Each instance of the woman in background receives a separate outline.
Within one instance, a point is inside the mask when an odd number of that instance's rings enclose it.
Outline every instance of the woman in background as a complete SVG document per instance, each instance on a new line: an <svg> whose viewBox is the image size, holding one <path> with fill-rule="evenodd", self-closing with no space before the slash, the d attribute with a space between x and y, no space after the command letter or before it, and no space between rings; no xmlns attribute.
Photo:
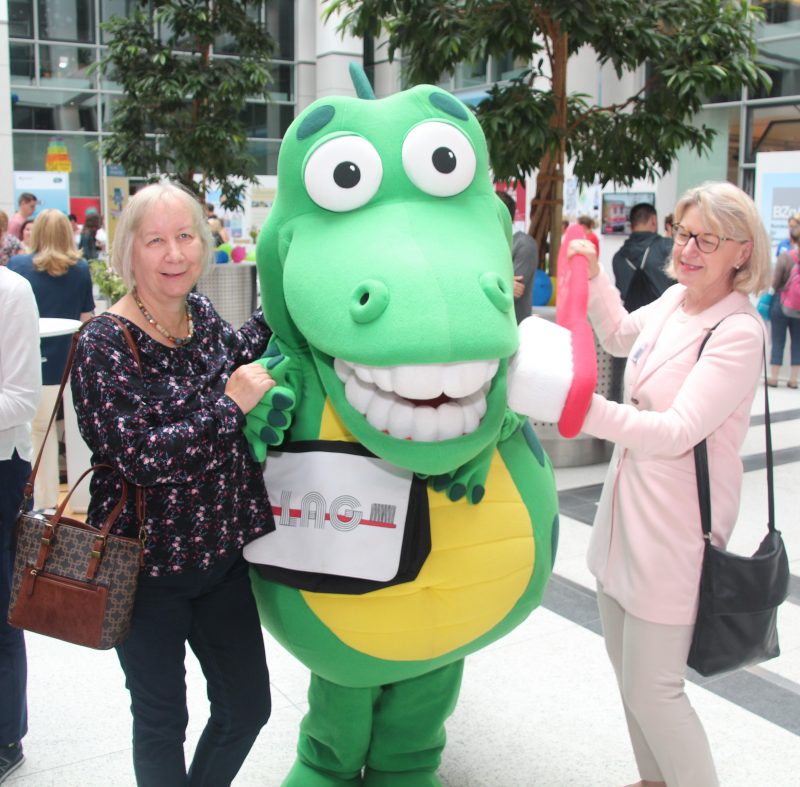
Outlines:
<svg viewBox="0 0 800 787"><path fill-rule="evenodd" d="M774 269L772 284L773 295L770 305L769 313L771 337L770 371L767 386L777 387L779 374L783 361L787 332L790 338L790 375L786 386L795 390L798 386L798 372L800 372L800 318L786 316L782 309L780 296L798 262L798 255L800 247L800 211L790 219L790 247L779 255Z"/></svg>
<svg viewBox="0 0 800 787"><path fill-rule="evenodd" d="M22 253L30 253L32 249L32 234L34 219L27 219L21 226L21 236Z"/></svg>
<svg viewBox="0 0 800 787"><path fill-rule="evenodd" d="M15 236L8 233L8 229L9 217L4 211L0 210L0 266L6 265L11 257L23 252L21 241Z"/></svg>
<svg viewBox="0 0 800 787"><path fill-rule="evenodd" d="M66 215L55 209L45 209L34 220L31 238L32 253L12 257L7 266L28 280L36 298L40 317L63 318L85 321L91 317L95 308L92 291L92 281L87 263L83 260L74 243L71 225ZM70 335L46 338L41 341L43 391L33 423L33 439L34 453L38 452L42 444L57 396L71 342ZM42 462L35 481L34 498L36 509L56 508L59 491L58 440L55 430L51 430L43 453Z"/></svg>

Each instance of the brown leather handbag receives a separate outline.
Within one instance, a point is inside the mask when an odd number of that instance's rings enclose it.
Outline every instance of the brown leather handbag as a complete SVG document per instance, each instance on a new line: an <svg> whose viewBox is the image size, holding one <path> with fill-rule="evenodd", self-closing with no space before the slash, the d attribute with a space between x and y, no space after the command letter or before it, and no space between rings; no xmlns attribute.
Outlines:
<svg viewBox="0 0 800 787"><path fill-rule="evenodd" d="M118 536L110 532L128 497L128 486L123 478L121 498L100 528L63 516L64 511L71 495L86 475L98 468L112 468L108 465L96 465L84 472L52 515L27 511L47 435L52 426L70 374L80 330L75 333L57 399L44 440L25 490L22 508L17 521L15 558L8 621L13 626L95 649L108 649L122 642L128 634L143 550L144 493L141 487L136 487L136 508L140 526L139 538ZM141 369L138 352L126 327L111 315L107 315L121 327Z"/></svg>

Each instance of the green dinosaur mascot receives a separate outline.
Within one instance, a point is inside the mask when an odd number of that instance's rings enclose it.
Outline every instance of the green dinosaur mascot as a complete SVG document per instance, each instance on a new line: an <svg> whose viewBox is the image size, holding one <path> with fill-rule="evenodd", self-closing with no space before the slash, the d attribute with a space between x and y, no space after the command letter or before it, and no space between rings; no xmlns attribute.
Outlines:
<svg viewBox="0 0 800 787"><path fill-rule="evenodd" d="M247 546L244 554L253 565L253 585L264 627L311 670L308 713L302 722L297 759L284 784L302 787L353 785L434 786L445 738L444 723L456 705L465 657L511 631L539 604L554 561L558 528L557 499L551 465L529 425L506 408L506 367L518 344L513 305L509 214L492 189L484 137L476 119L461 102L435 86L422 86L376 101L361 70L350 69L360 97L324 98L307 107L288 128L279 155L277 197L256 246L264 315L274 332L266 365L297 397L272 397L269 410L254 410L246 428L257 457L286 429L281 449L269 449L265 475L277 523L277 531Z"/></svg>

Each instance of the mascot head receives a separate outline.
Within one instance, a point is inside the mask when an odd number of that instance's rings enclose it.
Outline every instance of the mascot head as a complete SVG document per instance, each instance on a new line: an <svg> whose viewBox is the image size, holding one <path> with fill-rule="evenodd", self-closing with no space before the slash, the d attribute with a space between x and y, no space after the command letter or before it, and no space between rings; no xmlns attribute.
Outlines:
<svg viewBox="0 0 800 787"><path fill-rule="evenodd" d="M513 302L509 212L493 192L485 140L477 120L464 104L440 88L425 84L377 101L361 69L350 67L359 97L321 98L301 113L287 130L279 156L277 197L258 241L257 255L265 317L288 353L310 354L327 398L347 429L373 453L395 464L427 474L448 472L468 461L497 438L506 407L506 364L518 344Z"/></svg>

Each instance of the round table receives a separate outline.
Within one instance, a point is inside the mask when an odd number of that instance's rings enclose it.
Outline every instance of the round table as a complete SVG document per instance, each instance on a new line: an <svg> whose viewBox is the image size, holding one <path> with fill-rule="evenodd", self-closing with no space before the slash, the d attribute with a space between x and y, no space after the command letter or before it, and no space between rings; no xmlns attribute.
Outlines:
<svg viewBox="0 0 800 787"><path fill-rule="evenodd" d="M82 324L80 320L63 318L55 318L39 317L39 326L40 338L49 338L57 336L69 335L75 332Z"/></svg>

